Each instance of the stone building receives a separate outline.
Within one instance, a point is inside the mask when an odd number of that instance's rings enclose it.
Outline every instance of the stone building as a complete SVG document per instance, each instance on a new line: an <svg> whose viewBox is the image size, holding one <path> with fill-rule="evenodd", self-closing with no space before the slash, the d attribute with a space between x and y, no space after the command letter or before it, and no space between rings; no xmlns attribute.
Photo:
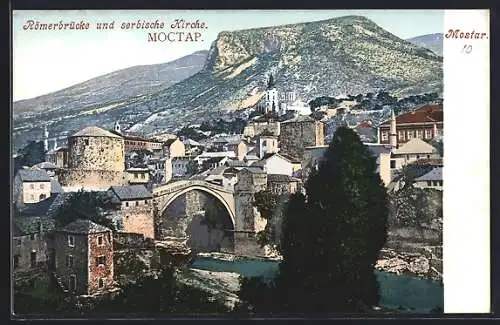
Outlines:
<svg viewBox="0 0 500 325"><path fill-rule="evenodd" d="M55 230L54 235L55 263L55 273L60 283L64 289L74 294L81 295L91 295L107 291L114 286L113 240L112 231L108 228L97 224L89 220L77 220L61 228Z"/></svg>
<svg viewBox="0 0 500 325"><path fill-rule="evenodd" d="M150 181L150 177L149 170L148 168L131 167L126 170L126 178L127 182L131 185L138 184L146 184Z"/></svg>
<svg viewBox="0 0 500 325"><path fill-rule="evenodd" d="M148 191L144 185L131 185L129 186L114 186L109 188L108 192L113 203L116 204L117 210L115 213L115 220L118 225L118 229L124 232L131 233L141 234L148 238L154 238L155 230L153 204L153 195Z"/></svg>
<svg viewBox="0 0 500 325"><path fill-rule="evenodd" d="M47 235L54 229L54 220L51 218L30 216L28 217L16 217L13 221L12 247L13 269L14 273L26 271L48 266L50 245L48 245Z"/></svg>
<svg viewBox="0 0 500 325"><path fill-rule="evenodd" d="M443 114L443 104L432 105L428 104L413 110L407 113L396 116L392 113L391 118L380 125L378 129L378 139L380 144L390 144L391 136L392 134L398 146L409 141L412 139L417 138L424 140L430 140L441 137L443 134L444 121Z"/></svg>
<svg viewBox="0 0 500 325"><path fill-rule="evenodd" d="M298 159L302 161L304 153L304 148L312 146L320 146L324 144L324 124L308 116L298 116L298 117L282 122L279 140L280 153L283 153Z"/></svg>
<svg viewBox="0 0 500 325"><path fill-rule="evenodd" d="M125 167L125 160L124 141L122 137L97 127L92 126L85 128L69 137L68 142L68 168L61 169L59 179L62 186L79 188L83 187L90 188L97 190L105 190L111 185L122 185L126 182L124 173Z"/></svg>
<svg viewBox="0 0 500 325"><path fill-rule="evenodd" d="M278 144L278 136L277 136L268 130L264 130L263 132L256 137L256 150L255 150L259 158L263 157L267 154L277 153L279 151Z"/></svg>
<svg viewBox="0 0 500 325"><path fill-rule="evenodd" d="M270 131L273 135L279 136L281 131L280 122L272 119L263 118L259 118L255 120L250 122L249 122L247 126L244 128L243 135L251 138L257 136L266 130Z"/></svg>
<svg viewBox="0 0 500 325"><path fill-rule="evenodd" d="M13 189L14 198L17 206L28 204L37 203L50 197L51 195L51 185L52 181L49 175L44 170L28 169L20 169L14 179Z"/></svg>

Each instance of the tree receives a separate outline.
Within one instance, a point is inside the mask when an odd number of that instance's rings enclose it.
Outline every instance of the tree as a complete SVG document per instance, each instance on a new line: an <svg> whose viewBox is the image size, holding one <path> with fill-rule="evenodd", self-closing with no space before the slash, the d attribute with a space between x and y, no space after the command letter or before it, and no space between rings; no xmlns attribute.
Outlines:
<svg viewBox="0 0 500 325"><path fill-rule="evenodd" d="M258 233L258 242L262 247L269 245L279 251L280 249L280 239L282 219L282 212L286 207L287 195L280 195L274 194L267 190L258 192L254 194L254 204L257 208L261 217L267 220L264 230Z"/></svg>
<svg viewBox="0 0 500 325"><path fill-rule="evenodd" d="M78 219L90 220L96 223L107 227L115 231L114 223L109 219L110 211L114 207L107 193L99 192L89 192L81 190L80 191L72 193L70 197L56 210L54 217L57 226L62 227Z"/></svg>
<svg viewBox="0 0 500 325"><path fill-rule="evenodd" d="M198 173L199 169L199 165L196 161L192 160L191 160L186 164L187 175L191 176Z"/></svg>
<svg viewBox="0 0 500 325"><path fill-rule="evenodd" d="M44 143L41 141L31 141L24 147L18 151L19 156L15 160L15 170L19 169L23 166L28 166L30 167L34 165L45 161L45 154Z"/></svg>
<svg viewBox="0 0 500 325"><path fill-rule="evenodd" d="M376 161L354 131L346 127L338 127L317 171L313 170L305 184L306 195L299 193L293 194L290 198L282 225L281 244L281 253L283 257L275 283L276 289L266 293L272 295L273 310L280 312L350 312L363 311L379 303L378 283L374 273L374 266L387 239L387 225L388 203L386 190L376 170ZM248 302L257 310L266 308L254 300Z"/></svg>

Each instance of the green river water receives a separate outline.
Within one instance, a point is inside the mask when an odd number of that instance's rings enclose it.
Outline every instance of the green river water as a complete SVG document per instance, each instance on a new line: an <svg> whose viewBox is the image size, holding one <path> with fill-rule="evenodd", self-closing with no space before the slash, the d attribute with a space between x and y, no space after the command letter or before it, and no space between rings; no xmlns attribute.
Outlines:
<svg viewBox="0 0 500 325"><path fill-rule="evenodd" d="M427 313L437 308L443 309L443 287L442 283L424 279L385 272L375 271L380 285L381 295L381 307L389 309L396 309L404 312ZM205 270L217 272L232 272L240 274L244 276L253 276L274 277L278 269L278 262L267 260L255 260L249 259L229 261L206 257L199 257L190 263L190 267Z"/></svg>

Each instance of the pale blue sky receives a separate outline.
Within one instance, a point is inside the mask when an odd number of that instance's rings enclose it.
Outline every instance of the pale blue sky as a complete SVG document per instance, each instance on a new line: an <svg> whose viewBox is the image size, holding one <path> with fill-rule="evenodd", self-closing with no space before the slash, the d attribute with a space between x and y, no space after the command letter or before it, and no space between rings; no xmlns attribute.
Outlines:
<svg viewBox="0 0 500 325"><path fill-rule="evenodd" d="M403 39L425 34L443 32L444 10L306 10L266 11L252 10L230 11L217 10L211 11L167 11L161 10L149 11L125 10L117 11L80 10L76 11L16 11L13 15L13 101L34 97L65 88L103 74L132 66L167 62L199 50L209 49L210 45L216 38L219 32L319 20L348 15L361 15L371 19L380 26ZM133 22L139 20L153 21L157 19L168 25L177 19L204 21L209 27L203 31L203 42L147 42L148 30L121 30L120 26L122 22ZM22 26L30 19L43 23L74 22L85 20L92 26L89 30L60 31L48 30L23 30ZM95 30L95 22L111 22L115 20L115 29L107 31ZM163 31L172 31L166 26Z"/></svg>

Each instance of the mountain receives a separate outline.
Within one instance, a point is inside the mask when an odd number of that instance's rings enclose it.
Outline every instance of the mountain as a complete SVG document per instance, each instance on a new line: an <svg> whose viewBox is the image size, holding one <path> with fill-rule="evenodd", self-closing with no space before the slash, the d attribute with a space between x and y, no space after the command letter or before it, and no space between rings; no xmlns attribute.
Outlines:
<svg viewBox="0 0 500 325"><path fill-rule="evenodd" d="M98 125L110 128L118 118L125 123L133 124L131 131L149 134L156 131L170 132L188 123L199 123L203 120L226 115L228 111L233 113L254 105L263 97L268 76L272 73L279 91L295 91L298 97L305 102L320 96L334 96L342 94L362 94L384 90L392 95L401 96L431 92L442 92L442 58L431 51L401 39L383 29L367 18L359 16L347 16L327 20L262 28L221 32L212 44L202 70L180 82L152 93L121 102L78 116L62 110L41 116L36 119L25 119L17 125L15 137L25 136L28 128L32 133L39 124L50 121L51 133L62 134L75 131L83 125ZM43 131L36 129L38 136Z"/></svg>
<svg viewBox="0 0 500 325"><path fill-rule="evenodd" d="M441 56L443 55L443 34L441 33L437 33L433 34L430 34L414 37L406 40L418 46L424 47L428 49Z"/></svg>
<svg viewBox="0 0 500 325"><path fill-rule="evenodd" d="M184 79L196 73L203 68L208 52L199 51L167 63L135 66L106 74L58 91L30 99L13 102L13 115L14 119L42 112L46 113L51 111L60 110L70 113L77 113L85 110L92 106L114 101L120 101L156 91L162 87L167 87Z"/></svg>

